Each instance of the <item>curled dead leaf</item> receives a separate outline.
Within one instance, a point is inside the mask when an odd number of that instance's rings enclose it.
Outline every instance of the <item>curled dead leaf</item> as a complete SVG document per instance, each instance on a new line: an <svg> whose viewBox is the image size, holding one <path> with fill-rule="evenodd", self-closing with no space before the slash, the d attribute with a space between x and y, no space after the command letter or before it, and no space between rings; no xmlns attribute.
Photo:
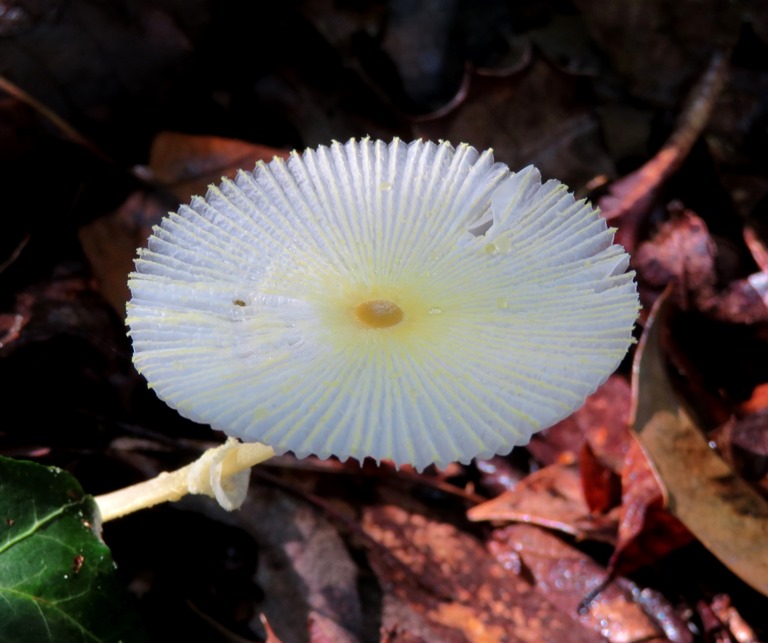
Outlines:
<svg viewBox="0 0 768 643"><path fill-rule="evenodd" d="M610 516L591 514L584 497L579 467L559 464L552 464L531 474L519 482L513 490L507 491L495 498L472 508L466 514L471 521L509 521L535 524L572 535L579 539L590 539L608 542L613 542L617 520Z"/></svg>
<svg viewBox="0 0 768 643"><path fill-rule="evenodd" d="M633 372L634 417L633 427L667 493L667 508L725 565L745 582L764 594L768 594L768 503L733 470L712 448L677 399L664 360L663 332L671 307L669 296L666 292L655 304L636 355Z"/></svg>

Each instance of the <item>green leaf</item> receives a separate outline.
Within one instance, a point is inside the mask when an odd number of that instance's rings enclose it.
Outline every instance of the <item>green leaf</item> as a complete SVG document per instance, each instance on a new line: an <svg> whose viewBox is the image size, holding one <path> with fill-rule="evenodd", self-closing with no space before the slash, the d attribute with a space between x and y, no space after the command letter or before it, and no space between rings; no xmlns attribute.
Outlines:
<svg viewBox="0 0 768 643"><path fill-rule="evenodd" d="M126 593L119 583L110 551L100 538L99 514L93 499L85 494L76 479L60 469L0 457L0 643L49 642L62 643L122 641L126 643L146 640L129 606Z"/></svg>

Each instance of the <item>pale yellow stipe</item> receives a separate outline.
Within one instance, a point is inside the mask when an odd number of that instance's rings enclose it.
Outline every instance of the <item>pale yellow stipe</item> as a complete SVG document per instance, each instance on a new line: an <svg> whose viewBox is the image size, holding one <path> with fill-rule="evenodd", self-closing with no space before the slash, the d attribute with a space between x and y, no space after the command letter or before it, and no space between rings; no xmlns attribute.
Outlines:
<svg viewBox="0 0 768 643"><path fill-rule="evenodd" d="M188 494L201 494L216 498L220 505L228 510L238 509L246 497L251 467L256 465L274 456L274 449L259 443L244 444L230 438L227 442L219 447L207 450L198 460L174 472L165 472L154 478L120 490L94 497L103 523L161 503L176 501Z"/></svg>

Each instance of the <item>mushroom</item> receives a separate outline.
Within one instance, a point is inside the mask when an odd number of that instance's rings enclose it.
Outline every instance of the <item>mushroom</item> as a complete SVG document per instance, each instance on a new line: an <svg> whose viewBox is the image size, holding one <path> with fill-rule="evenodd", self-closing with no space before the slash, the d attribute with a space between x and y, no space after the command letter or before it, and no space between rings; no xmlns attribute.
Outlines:
<svg viewBox="0 0 768 643"><path fill-rule="evenodd" d="M614 232L588 203L577 199L557 180L543 182L533 166L516 172L466 144L352 140L258 164L253 172L242 171L168 216L156 227L130 278L128 318L136 366L161 399L187 417L245 441L268 444L276 453L381 459L422 467L505 453L574 411L617 367L630 345L639 303L627 253L613 242Z"/></svg>

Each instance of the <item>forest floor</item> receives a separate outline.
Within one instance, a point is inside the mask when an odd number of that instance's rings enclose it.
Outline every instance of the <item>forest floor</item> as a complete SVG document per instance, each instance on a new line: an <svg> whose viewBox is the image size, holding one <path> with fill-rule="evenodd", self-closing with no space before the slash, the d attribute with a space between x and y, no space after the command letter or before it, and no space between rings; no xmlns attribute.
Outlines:
<svg viewBox="0 0 768 643"><path fill-rule="evenodd" d="M447 140L487 150L514 170L532 164L598 205L632 258L643 308L632 349L619 370L578 411L507 456L419 472L382 463L276 457L253 471L251 490L242 511L227 513L206 498L190 498L105 524L103 535L151 640L326 642L385 641L702 641L743 643L768 640L768 200L768 11L759 2L699 0L501 2L302 1L270 3L146 0L113 2L50 0L0 3L0 185L4 231L0 238L0 455L63 467L94 496L186 464L222 436L181 417L158 400L134 369L124 323L128 276L137 250L163 215L232 171L289 151L356 137Z"/></svg>

